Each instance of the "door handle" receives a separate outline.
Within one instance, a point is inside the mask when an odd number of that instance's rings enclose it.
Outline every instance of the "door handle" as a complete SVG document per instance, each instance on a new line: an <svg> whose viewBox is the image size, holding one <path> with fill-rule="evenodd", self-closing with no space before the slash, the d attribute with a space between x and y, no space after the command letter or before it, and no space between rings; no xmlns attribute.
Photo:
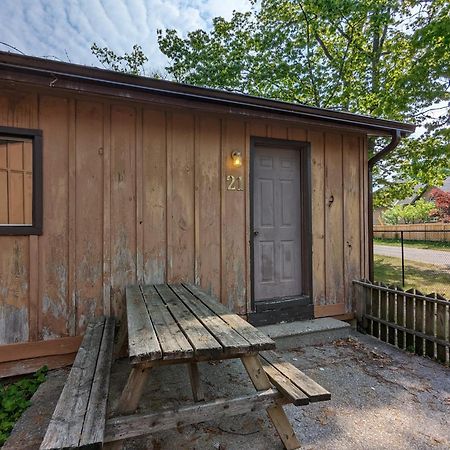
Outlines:
<svg viewBox="0 0 450 450"><path fill-rule="evenodd" d="M253 231L253 234L255 237L259 235L259 231L255 231L257 230Z"/></svg>

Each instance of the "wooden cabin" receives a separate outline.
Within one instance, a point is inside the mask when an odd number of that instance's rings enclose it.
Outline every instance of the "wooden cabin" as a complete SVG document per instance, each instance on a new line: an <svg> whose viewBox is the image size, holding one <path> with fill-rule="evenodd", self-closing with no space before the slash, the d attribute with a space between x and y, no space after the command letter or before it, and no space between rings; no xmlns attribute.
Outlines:
<svg viewBox="0 0 450 450"><path fill-rule="evenodd" d="M331 316L352 319L355 305L351 280L368 277L368 135L409 134L414 128L407 124L169 82L14 54L0 53L0 345L0 372L13 374L18 360L44 362L54 366L72 358L89 317L104 314L124 318L124 288L129 284L187 281L194 282L218 296L223 303L256 324Z"/></svg>

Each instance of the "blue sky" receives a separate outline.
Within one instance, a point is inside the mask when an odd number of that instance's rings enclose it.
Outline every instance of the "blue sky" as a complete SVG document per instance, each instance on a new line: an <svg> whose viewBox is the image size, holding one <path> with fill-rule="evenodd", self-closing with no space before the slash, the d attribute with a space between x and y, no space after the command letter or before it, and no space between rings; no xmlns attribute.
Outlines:
<svg viewBox="0 0 450 450"><path fill-rule="evenodd" d="M107 46L120 54L131 50L133 44L140 44L149 58L148 68L162 69L166 61L165 56L160 53L156 39L156 29L174 28L183 33L199 28L206 29L211 27L213 17L220 16L230 19L233 9L241 11L250 10L250 2L246 0L0 0L0 40L19 49L26 54L43 57L54 57L69 62L88 65L100 65L89 49L93 41L102 46ZM0 44L0 51L13 51L4 45Z"/></svg>

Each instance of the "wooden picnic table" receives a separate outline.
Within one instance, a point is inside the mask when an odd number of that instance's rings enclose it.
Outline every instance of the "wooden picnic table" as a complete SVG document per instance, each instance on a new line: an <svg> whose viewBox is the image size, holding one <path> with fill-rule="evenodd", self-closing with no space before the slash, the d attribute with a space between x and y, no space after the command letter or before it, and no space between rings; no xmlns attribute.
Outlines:
<svg viewBox="0 0 450 450"><path fill-rule="evenodd" d="M232 313L200 288L190 284L131 285L126 292L129 354L132 369L119 401L117 416L107 421L104 441L117 448L120 440L180 426L214 419L226 415L242 414L259 409L266 409L286 448L290 449L299 448L299 443L281 405L289 403L279 390L273 388L258 356L259 352L276 348L274 341L237 315ZM195 403L169 411L141 414L134 414L151 368L168 364L187 364ZM203 396L197 362L223 359L240 358L257 392L242 397L202 402Z"/></svg>

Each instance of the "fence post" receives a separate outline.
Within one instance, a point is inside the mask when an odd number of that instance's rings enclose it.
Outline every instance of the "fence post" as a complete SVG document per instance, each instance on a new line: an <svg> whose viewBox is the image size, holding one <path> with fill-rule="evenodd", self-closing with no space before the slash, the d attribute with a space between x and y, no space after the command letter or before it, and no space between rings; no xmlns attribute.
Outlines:
<svg viewBox="0 0 450 450"><path fill-rule="evenodd" d="M402 269L402 283L403 289L405 286L405 272L404 253L404 233L402 229L401 231L401 251Z"/></svg>

